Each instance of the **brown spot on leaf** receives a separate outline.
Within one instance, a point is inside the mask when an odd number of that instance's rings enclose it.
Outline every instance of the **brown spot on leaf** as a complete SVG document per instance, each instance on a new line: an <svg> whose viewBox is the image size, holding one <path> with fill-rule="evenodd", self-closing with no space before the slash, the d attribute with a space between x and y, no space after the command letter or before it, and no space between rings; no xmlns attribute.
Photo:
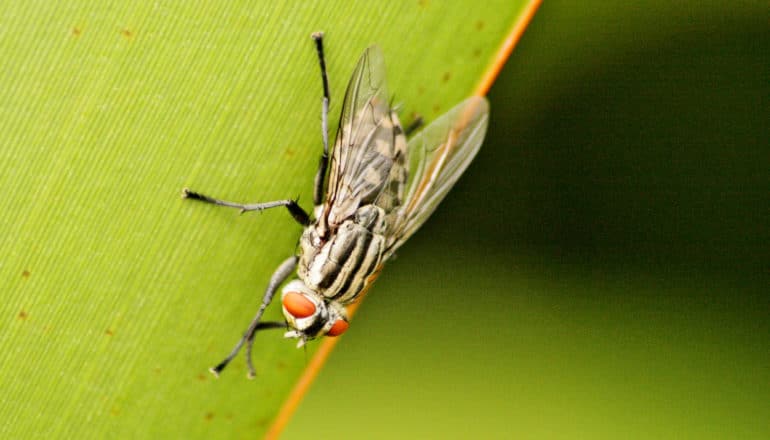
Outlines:
<svg viewBox="0 0 770 440"><path fill-rule="evenodd" d="M206 412L204 416L204 419L208 421L211 421L214 417L214 413L212 412Z"/></svg>
<svg viewBox="0 0 770 440"><path fill-rule="evenodd" d="M28 279L31 275L31 272L29 270L25 269L24 269L21 274L22 278Z"/></svg>
<svg viewBox="0 0 770 440"><path fill-rule="evenodd" d="M75 27L72 29L72 34L74 37L78 37L81 36L82 32L81 28Z"/></svg>
<svg viewBox="0 0 770 440"><path fill-rule="evenodd" d="M477 30L482 30L484 27L485 23L482 21L480 20L476 22L475 26Z"/></svg>
<svg viewBox="0 0 770 440"><path fill-rule="evenodd" d="M442 77L442 82L448 82L451 78L451 73L449 72L445 72Z"/></svg>
<svg viewBox="0 0 770 440"><path fill-rule="evenodd" d="M427 0L418 0L418 2L419 6L424 7L426 7L428 5L429 1Z"/></svg>
<svg viewBox="0 0 770 440"><path fill-rule="evenodd" d="M22 310L17 314L18 319L23 320L24 320L28 317L28 313L26 311Z"/></svg>
<svg viewBox="0 0 770 440"><path fill-rule="evenodd" d="M105 335L108 336L113 336L114 334L113 330L112 330L108 328L108 329L105 330Z"/></svg>
<svg viewBox="0 0 770 440"><path fill-rule="evenodd" d="M474 58L478 58L481 54L481 49L477 49L479 48L475 49L474 50L472 54Z"/></svg>
<svg viewBox="0 0 770 440"><path fill-rule="evenodd" d="M205 374L201 373L200 372L197 376L197 379L202 382L207 380L207 376Z"/></svg>
<svg viewBox="0 0 770 440"><path fill-rule="evenodd" d="M127 28L125 28L121 30L121 33L124 37L129 38L133 37L134 35L133 31Z"/></svg>

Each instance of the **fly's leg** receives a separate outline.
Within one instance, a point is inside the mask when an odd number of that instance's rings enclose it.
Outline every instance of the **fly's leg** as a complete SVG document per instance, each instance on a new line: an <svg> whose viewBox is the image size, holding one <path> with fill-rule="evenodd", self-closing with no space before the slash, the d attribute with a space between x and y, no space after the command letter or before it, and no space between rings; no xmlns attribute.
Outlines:
<svg viewBox="0 0 770 440"><path fill-rule="evenodd" d="M404 129L404 133L407 137L411 136L412 133L422 126L424 122L421 116L417 115L409 125Z"/></svg>
<svg viewBox="0 0 770 440"><path fill-rule="evenodd" d="M323 152L319 162L317 173L315 177L313 202L316 207L323 203L324 182L328 165L329 155L328 126L328 116L330 97L323 45L323 32L315 32L311 35L315 42L321 73L324 96L322 102L321 124L322 128ZM217 199L185 188L183 192L183 198L193 199L217 205L240 209L241 213L255 210L259 211L280 206L285 206L296 221L304 226L310 225L310 216L298 204L296 200L284 200L252 204L244 204Z"/></svg>
<svg viewBox="0 0 770 440"><path fill-rule="evenodd" d="M276 207L285 206L294 219L303 226L310 225L310 216L299 205L296 200L283 200L260 203L248 204L244 204L217 199L191 190L187 188L183 189L182 197L188 199L197 200L215 205L236 208L242 213L249 211L260 211Z"/></svg>
<svg viewBox="0 0 770 440"><path fill-rule="evenodd" d="M230 353L225 359L210 370L217 378L221 372L232 360L246 343L246 352L248 371L248 377L252 379L256 375L251 356L253 343L256 332L263 329L274 328L286 328L286 324L282 322L260 322L263 314L268 305L272 302L273 297L279 286L293 273L298 261L298 257L292 256L283 262L276 270L271 277L270 281L263 296L262 302L255 316L243 336L238 342Z"/></svg>
<svg viewBox="0 0 770 440"><path fill-rule="evenodd" d="M321 73L324 94L322 102L321 124L322 126L323 152L319 162L317 173L314 182L314 198L313 202L316 207L322 204L323 200L324 185L324 181L328 164L329 156L328 125L328 116L330 97L326 67L322 41L323 37L323 32L315 32L312 35L317 51Z"/></svg>

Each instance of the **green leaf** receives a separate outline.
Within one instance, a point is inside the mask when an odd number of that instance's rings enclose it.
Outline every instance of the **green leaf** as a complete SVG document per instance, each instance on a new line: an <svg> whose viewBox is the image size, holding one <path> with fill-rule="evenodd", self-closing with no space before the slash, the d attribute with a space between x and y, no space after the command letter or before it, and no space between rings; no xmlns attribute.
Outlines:
<svg viewBox="0 0 770 440"><path fill-rule="evenodd" d="M325 30L334 126L346 82L361 51L373 42L381 45L388 65L389 87L404 115L420 114L430 120L473 92L527 2L446 3L433 1L371 2L281 2L270 6L239 2L113 4L108 6L77 0L58 7L47 1L18 2L0 9L0 55L3 61L0 95L0 208L2 319L0 410L10 422L0 426L2 438L194 438L258 437L265 432L317 345L298 351L277 332L258 335L254 356L259 377L247 382L242 354L217 381L206 371L229 351L253 315L272 270L294 250L301 229L282 211L239 216L235 211L181 200L179 191L186 186L227 199L251 202L298 197L308 209L314 170L320 150L320 78L310 33ZM272 306L267 319L280 319L280 309Z"/></svg>

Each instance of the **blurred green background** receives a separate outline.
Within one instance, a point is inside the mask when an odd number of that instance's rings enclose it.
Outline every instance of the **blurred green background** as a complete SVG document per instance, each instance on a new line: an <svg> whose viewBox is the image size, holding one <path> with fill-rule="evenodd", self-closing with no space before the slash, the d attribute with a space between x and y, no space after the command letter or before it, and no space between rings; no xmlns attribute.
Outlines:
<svg viewBox="0 0 770 440"><path fill-rule="evenodd" d="M333 433L335 438L770 438L770 298L770 128L770 9L765 2L547 2L542 6L490 94L492 115L489 138L476 161L433 217L389 265L284 434L290 439Z"/></svg>

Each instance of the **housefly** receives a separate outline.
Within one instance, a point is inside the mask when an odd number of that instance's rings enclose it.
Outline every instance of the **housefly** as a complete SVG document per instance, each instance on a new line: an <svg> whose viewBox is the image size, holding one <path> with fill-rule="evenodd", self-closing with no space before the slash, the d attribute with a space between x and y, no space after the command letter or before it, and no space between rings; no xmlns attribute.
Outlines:
<svg viewBox="0 0 770 440"><path fill-rule="evenodd" d="M217 376L245 345L249 377L256 375L250 355L256 331L269 328L288 328L285 337L298 339L298 347L319 336L337 336L345 332L349 325L346 307L356 301L375 279L386 261L429 217L478 152L486 132L489 108L485 98L476 96L466 99L407 140L419 122L404 129L390 101L386 86L383 56L378 46L371 46L361 55L347 87L333 150L328 147L328 114L330 98L323 48L323 33L313 33L321 71L323 90L321 121L323 149L315 179L313 216L309 215L295 200L281 200L263 203L243 204L217 199L185 188L182 197L246 211L258 211L283 206L304 229L299 241L298 252L281 263L270 279L259 308L249 327L228 356L211 370ZM282 309L286 322L262 322L262 316L280 286L296 271L296 277L283 287L281 295Z"/></svg>

